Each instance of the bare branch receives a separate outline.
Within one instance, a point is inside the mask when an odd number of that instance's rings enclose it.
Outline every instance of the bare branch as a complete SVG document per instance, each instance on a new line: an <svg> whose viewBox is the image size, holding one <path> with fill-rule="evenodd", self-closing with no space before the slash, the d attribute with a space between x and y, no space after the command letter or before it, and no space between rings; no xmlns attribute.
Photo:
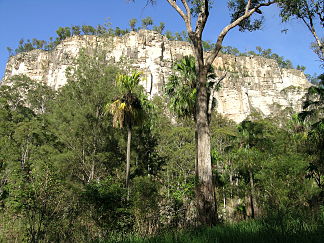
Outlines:
<svg viewBox="0 0 324 243"><path fill-rule="evenodd" d="M217 39L217 41L214 49L207 58L206 63L206 65L211 65L214 60L218 54L222 47L222 43L225 37L230 30L237 26L243 21L248 18L260 8L262 7L269 6L277 2L275 1L270 1L266 3L262 3L251 9L243 15L230 24L228 25L222 30Z"/></svg>
<svg viewBox="0 0 324 243"><path fill-rule="evenodd" d="M172 0L167 0L170 5L175 9L182 18L184 21L186 25L187 31L190 32L192 31L191 22L191 21L188 16L189 16L191 15L186 15L176 3L176 1ZM187 1L185 0L181 0L185 2ZM186 9L187 11L187 8Z"/></svg>
<svg viewBox="0 0 324 243"><path fill-rule="evenodd" d="M245 14L247 14L250 8L251 4L251 0L249 0L246 6L245 10Z"/></svg>
<svg viewBox="0 0 324 243"><path fill-rule="evenodd" d="M306 9L308 17L309 23L304 19L306 18L302 18L303 21L313 35L321 52L322 52L322 55L324 55L323 45L321 41L316 32L315 27L313 21L313 16L311 12L308 4L307 1L305 1ZM315 3L313 1L313 3L315 7Z"/></svg>
<svg viewBox="0 0 324 243"><path fill-rule="evenodd" d="M187 27L187 31L190 32L192 32L191 19L191 11L189 6L187 2L187 0L181 0L186 10L187 14L188 22L189 22ZM187 26L187 23L186 24Z"/></svg>
<svg viewBox="0 0 324 243"><path fill-rule="evenodd" d="M196 23L195 34L197 37L201 37L209 15L209 7L208 0L204 0L204 3L203 3L199 12L199 15Z"/></svg>
<svg viewBox="0 0 324 243"><path fill-rule="evenodd" d="M324 56L324 51L323 44L321 40L318 36L314 26L311 20L309 24L305 19L306 18L301 18L302 20L310 31L314 37L318 46L320 51L321 51L322 56Z"/></svg>

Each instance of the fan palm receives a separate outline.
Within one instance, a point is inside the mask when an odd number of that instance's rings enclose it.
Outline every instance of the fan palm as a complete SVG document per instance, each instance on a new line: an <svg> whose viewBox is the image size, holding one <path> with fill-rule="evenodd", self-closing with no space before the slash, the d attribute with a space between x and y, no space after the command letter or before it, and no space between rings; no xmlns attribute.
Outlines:
<svg viewBox="0 0 324 243"><path fill-rule="evenodd" d="M197 92L197 75L196 62L194 56L185 56L177 62L173 67L173 74L169 78L169 82L166 84L165 91L166 94L169 99L169 104L172 111L179 117L194 117L195 111ZM207 75L209 90L209 94L212 100L213 98L212 91L219 89L219 82L215 83L216 76L212 67L211 67Z"/></svg>
<svg viewBox="0 0 324 243"><path fill-rule="evenodd" d="M174 73L170 76L169 81L166 85L165 90L168 97L171 110L176 113L177 117L185 117L192 116L194 113L196 99L196 95L197 91L196 86L197 75L196 74L195 59L191 56L186 56L177 62L173 67Z"/></svg>
<svg viewBox="0 0 324 243"><path fill-rule="evenodd" d="M173 67L173 74L170 76L169 81L166 85L165 90L167 96L169 100L168 102L171 109L178 117L186 117L193 118L197 124L197 119L196 108L198 103L197 98L198 86L199 84L198 79L198 75L195 58L192 56L185 56L177 62ZM212 66L211 65L207 73L207 98L208 100L207 105L208 111L207 118L210 122L211 113L214 101L214 91L219 89L221 80L225 78L226 74L222 77L217 79ZM198 162L199 158L199 146L198 148L199 141L198 130L196 126L195 134L196 148L195 169L196 177L199 182L205 177L204 172L200 171ZM202 183L196 183L197 201L201 203L201 196L200 192L205 191L205 184Z"/></svg>
<svg viewBox="0 0 324 243"><path fill-rule="evenodd" d="M117 76L116 82L117 86L121 93L120 97L116 97L112 103L106 105L106 111L113 115L113 127L118 128L127 128L127 139L126 174L126 187L129 188L130 162L130 154L131 144L132 128L137 125L141 124L143 120L144 114L143 116L144 111L142 103L140 97L135 91L139 88L140 76L141 75L139 72L135 72L131 75L127 75L121 74Z"/></svg>

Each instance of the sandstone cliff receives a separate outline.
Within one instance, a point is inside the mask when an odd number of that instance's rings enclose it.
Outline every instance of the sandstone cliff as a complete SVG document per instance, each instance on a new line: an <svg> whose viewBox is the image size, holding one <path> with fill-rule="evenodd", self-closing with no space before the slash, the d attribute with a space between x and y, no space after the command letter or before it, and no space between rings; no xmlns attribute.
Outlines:
<svg viewBox="0 0 324 243"><path fill-rule="evenodd" d="M4 82L13 75L24 74L35 80L45 82L54 88L58 88L66 83L65 69L72 65L81 48L95 48L99 46L107 51L107 60L117 63L126 62L135 68L142 70L146 77L142 84L150 95L161 94L170 74L172 63L181 56L192 54L192 49L189 43L177 41L170 41L156 32L142 30L138 32L132 32L122 37L116 37L106 38L94 36L75 36L65 40L52 51L35 50L25 53L21 53L9 59L5 71ZM227 71L227 78L222 81L222 88L215 94L218 102L217 108L218 112L237 122L241 121L253 111L257 111L266 116L286 108L290 108L300 112L303 96L310 85L301 71L289 69L280 69L274 60L257 57L238 57L223 55L214 60L215 69L219 75Z"/></svg>

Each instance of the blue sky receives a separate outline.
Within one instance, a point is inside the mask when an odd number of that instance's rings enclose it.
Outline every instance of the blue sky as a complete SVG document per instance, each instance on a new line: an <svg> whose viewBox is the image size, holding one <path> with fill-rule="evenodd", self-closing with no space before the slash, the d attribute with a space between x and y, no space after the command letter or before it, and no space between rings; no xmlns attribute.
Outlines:
<svg viewBox="0 0 324 243"><path fill-rule="evenodd" d="M142 19L150 15L157 26L161 22L165 22L167 30L176 31L180 31L185 29L183 22L174 10L167 4L166 0L158 0L156 6L145 6L145 0L137 0L136 3L130 3L126 0L11 0L0 0L0 78L3 76L8 55L7 47L16 48L19 40L23 37L25 40L34 38L47 40L52 36L56 36L55 30L60 26L83 25L94 25L103 24L108 17L115 28L117 26L127 29L129 20L132 18ZM292 61L295 66L298 64L306 66L306 72L311 74L315 73L319 74L324 71L321 70L316 56L309 47L314 38L301 22L297 21L282 24L278 16L278 11L274 6L263 10L265 14L265 23L261 31L241 33L236 29L231 31L226 37L223 44L232 46L237 48L241 51L254 50L256 46L260 46L264 48L271 48L273 52L277 53ZM211 10L209 19L204 34L204 39L207 40L215 41L218 34L224 26L228 24L230 19L226 6L227 1L215 0L215 5ZM284 29L289 29L285 35L280 31ZM323 36L323 28L318 35Z"/></svg>

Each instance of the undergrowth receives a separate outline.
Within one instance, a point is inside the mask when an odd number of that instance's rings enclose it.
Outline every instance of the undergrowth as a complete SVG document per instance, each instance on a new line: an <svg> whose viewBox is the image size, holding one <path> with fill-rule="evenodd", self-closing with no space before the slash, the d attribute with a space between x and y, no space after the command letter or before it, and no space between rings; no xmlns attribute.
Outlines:
<svg viewBox="0 0 324 243"><path fill-rule="evenodd" d="M222 224L214 227L193 229L188 231L170 231L150 237L142 237L134 235L129 235L122 238L115 236L106 241L108 243L112 242L129 243L171 243L175 242L180 243L207 243L211 242L216 243L238 243L242 242L255 243L268 243L285 242L289 243L298 242L302 243L305 242L319 243L324 242L324 228L320 225L312 225L306 224L296 228L295 226L291 228L278 225L271 225L267 224L263 221L245 221L243 222L228 224Z"/></svg>

